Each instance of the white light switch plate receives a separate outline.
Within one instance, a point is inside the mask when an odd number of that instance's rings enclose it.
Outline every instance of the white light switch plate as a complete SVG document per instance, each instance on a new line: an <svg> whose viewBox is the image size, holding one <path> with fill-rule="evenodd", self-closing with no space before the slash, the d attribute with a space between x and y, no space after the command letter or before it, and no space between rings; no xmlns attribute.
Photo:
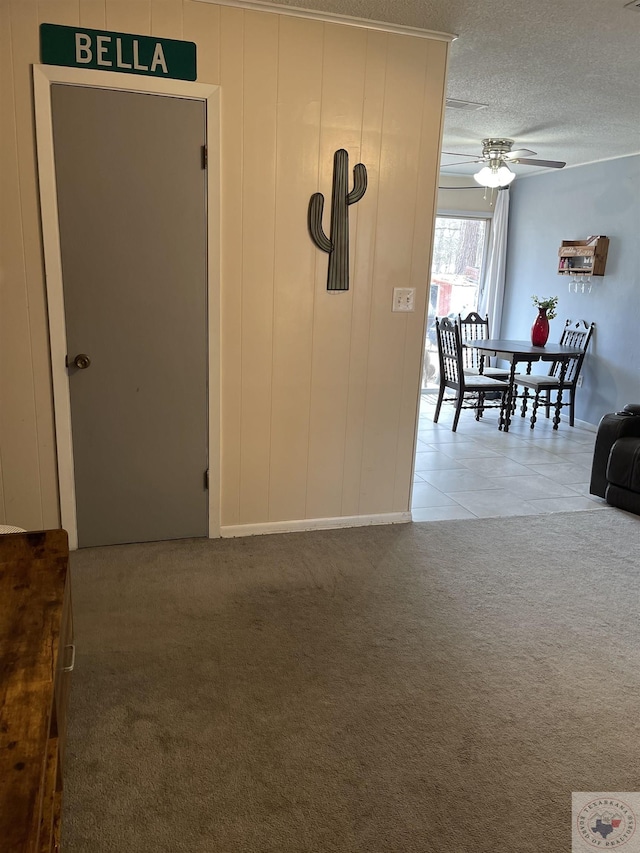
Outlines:
<svg viewBox="0 0 640 853"><path fill-rule="evenodd" d="M413 312L415 309L415 288L393 288L393 301L392 312Z"/></svg>

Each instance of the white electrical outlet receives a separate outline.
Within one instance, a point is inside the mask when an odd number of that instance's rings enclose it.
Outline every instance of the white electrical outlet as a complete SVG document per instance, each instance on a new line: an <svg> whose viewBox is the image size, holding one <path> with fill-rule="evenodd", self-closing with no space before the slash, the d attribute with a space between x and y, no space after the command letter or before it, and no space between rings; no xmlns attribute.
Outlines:
<svg viewBox="0 0 640 853"><path fill-rule="evenodd" d="M413 312L415 309L415 298L416 288L393 288L393 299L392 312Z"/></svg>

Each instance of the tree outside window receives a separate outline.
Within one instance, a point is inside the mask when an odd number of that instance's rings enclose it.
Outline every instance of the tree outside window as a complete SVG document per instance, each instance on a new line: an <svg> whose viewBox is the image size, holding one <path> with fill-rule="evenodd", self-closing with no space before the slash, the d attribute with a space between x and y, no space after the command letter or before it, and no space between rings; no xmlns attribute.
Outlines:
<svg viewBox="0 0 640 853"><path fill-rule="evenodd" d="M477 310L479 288L482 278L489 223L488 219L467 217L437 216L435 225L433 255L429 295L429 305L422 386L424 391L436 390L438 386L438 362L435 318L448 316L453 320L459 313L464 317L471 311Z"/></svg>

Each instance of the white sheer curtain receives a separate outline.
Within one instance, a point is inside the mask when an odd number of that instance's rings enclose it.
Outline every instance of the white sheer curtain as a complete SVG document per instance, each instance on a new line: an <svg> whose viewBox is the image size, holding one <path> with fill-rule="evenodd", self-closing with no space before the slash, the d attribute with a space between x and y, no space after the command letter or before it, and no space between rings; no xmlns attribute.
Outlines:
<svg viewBox="0 0 640 853"><path fill-rule="evenodd" d="M499 335L504 295L509 202L509 189L498 191L492 222L484 281L478 299L478 312L482 316L488 313L490 325L489 329L491 337L497 338Z"/></svg>

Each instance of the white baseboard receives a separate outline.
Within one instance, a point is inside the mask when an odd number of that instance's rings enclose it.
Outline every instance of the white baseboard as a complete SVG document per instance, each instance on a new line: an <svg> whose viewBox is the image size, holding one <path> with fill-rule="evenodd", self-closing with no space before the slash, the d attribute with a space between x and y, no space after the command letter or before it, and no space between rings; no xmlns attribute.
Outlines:
<svg viewBox="0 0 640 853"><path fill-rule="evenodd" d="M597 432L598 426L582 420L575 418L574 424L581 428L591 432Z"/></svg>
<svg viewBox="0 0 640 853"><path fill-rule="evenodd" d="M307 519L249 524L221 526L220 533L221 538L228 538L281 533L334 529L365 526L405 523L412 521L411 512L397 512L395 513L387 513L342 517Z"/></svg>

